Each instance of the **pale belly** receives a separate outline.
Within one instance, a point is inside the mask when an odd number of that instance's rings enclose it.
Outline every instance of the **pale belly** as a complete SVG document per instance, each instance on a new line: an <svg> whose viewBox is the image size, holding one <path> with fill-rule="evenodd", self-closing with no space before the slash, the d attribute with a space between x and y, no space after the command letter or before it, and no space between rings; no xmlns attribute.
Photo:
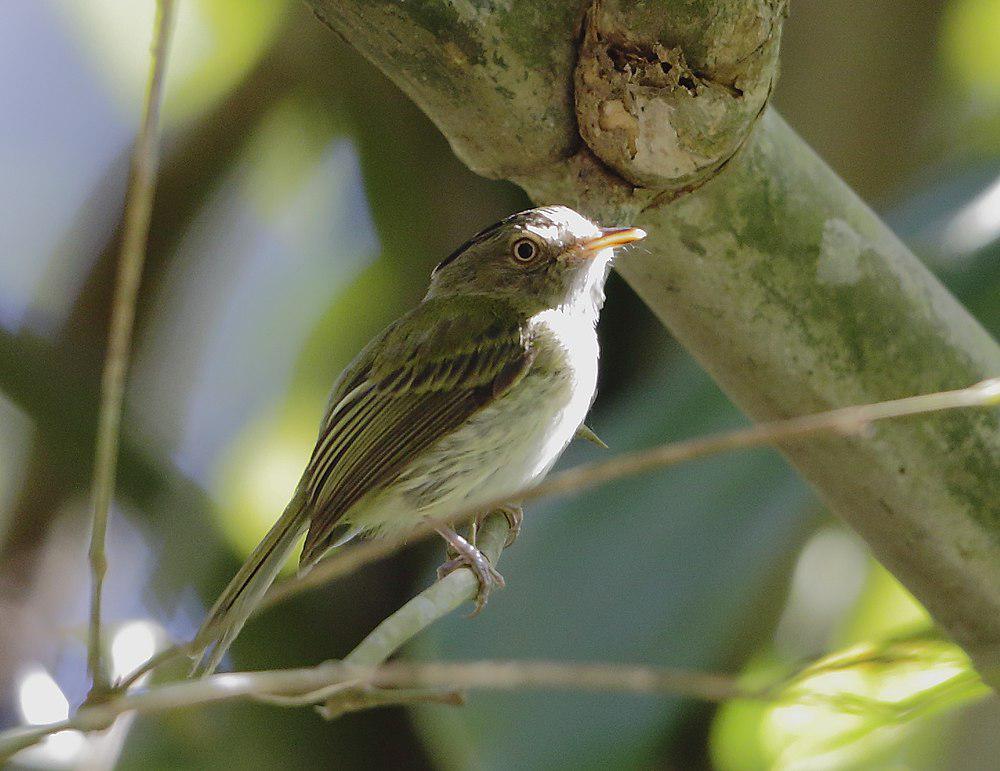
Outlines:
<svg viewBox="0 0 1000 771"><path fill-rule="evenodd" d="M344 521L365 530L386 532L412 528L423 519L447 516L450 512L484 503L518 490L542 478L565 449L584 420L592 402L596 388L598 356L596 336L591 328L588 336L578 331L574 340L566 341L554 333L541 341L539 353L529 373L513 389L420 455L389 487L346 513Z"/></svg>

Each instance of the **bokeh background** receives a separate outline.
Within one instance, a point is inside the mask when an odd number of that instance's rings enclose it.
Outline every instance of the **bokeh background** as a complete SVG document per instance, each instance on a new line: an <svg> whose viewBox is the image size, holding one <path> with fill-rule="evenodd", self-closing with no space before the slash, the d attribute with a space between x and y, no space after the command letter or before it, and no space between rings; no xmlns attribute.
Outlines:
<svg viewBox="0 0 1000 771"><path fill-rule="evenodd" d="M281 509L307 456L330 382L361 344L421 297L432 265L473 231L528 203L519 189L471 175L422 113L299 3L274 0L180 0L167 81L163 158L138 317L118 486L110 533L106 610L114 667L125 671L167 640L187 638L213 598ZM312 711L234 704L124 722L103 740L65 733L18 759L24 766L155 768L594 768L598 767L994 769L1000 748L996 699L984 698L961 655L949 645L925 640L927 616L773 452L763 450L703 461L609 486L589 495L530 507L520 541L503 556L508 586L477 619L447 618L406 652L421 658L543 658L660 664L716 671L764 683L826 654L869 645L868 659L799 683L805 699L712 706L686 700L594 694L473 693L468 707L373 711L324 724ZM99 380L128 164L147 72L154 0L4 0L0 5L0 727L57 719L84 697L87 508ZM1000 326L1000 4L994 0L794 0L786 28L776 103L793 126L872 204L995 335ZM617 453L745 423L621 281L612 280L601 330L605 366L591 424ZM251 623L232 650L229 667L253 668L305 665L341 655L431 578L443 549L423 543L344 580L276 607ZM563 466L606 457L586 444L570 448ZM909 640L906 656L889 655L901 635ZM892 705L881 711L844 693Z"/></svg>

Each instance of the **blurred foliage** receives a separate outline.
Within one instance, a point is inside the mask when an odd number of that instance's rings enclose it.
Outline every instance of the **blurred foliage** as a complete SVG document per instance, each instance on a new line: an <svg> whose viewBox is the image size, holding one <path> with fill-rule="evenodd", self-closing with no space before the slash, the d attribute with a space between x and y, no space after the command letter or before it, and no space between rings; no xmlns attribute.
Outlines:
<svg viewBox="0 0 1000 771"><path fill-rule="evenodd" d="M816 524L843 535L774 453L761 451L703 461L531 508L520 541L503 556L508 586L477 619L449 618L414 643L410 655L447 658L520 657L648 663L724 671L754 683L784 682L774 702L735 702L718 709L677 699L577 694L474 693L465 709L382 710L324 725L311 712L232 704L136 721L122 758L122 768L508 767L843 768L975 768L971 746L988 760L1000 750L996 732L979 730L968 705L983 693L960 650L932 635L925 612L857 546L810 553ZM298 4L267 0L182 0L168 77L167 131L139 329L119 492L156 567L119 559L108 612L121 621L142 609L176 637L184 636L282 507L311 446L330 382L366 340L421 298L431 266L473 231L527 203L520 190L469 174L421 112ZM22 216L25 232L56 231L56 251L0 256L0 277L41 265L37 279L0 286L0 301L46 308L58 294L60 328L0 329L0 520L12 528L0 566L0 617L28 620L0 625L0 692L81 618L52 618L51 597L84 607L83 546L55 533L58 512L82 512L93 432L91 423L125 165L95 138L129 136L147 73L153 0L15 0L19 13L57 21L40 40L15 120L38 121L32 132L0 133L2 158L60 159L65 197L44 201L44 219ZM992 0L874 2L793 2L777 99L781 109L853 185L884 206L890 221L994 335L1000 328L1000 205L988 196L1000 177L1000 6ZM741 417L620 281L612 280L602 326L602 384L591 424L617 453L740 424ZM434 543L274 609L250 624L232 652L239 667L296 666L341 654L425 582L444 551ZM86 132L29 109L48 100L84 112ZM20 213L21 183L0 180L0 205ZM597 448L574 444L563 465L600 458ZM70 72L102 97L72 101ZM46 658L61 687L73 698L80 686ZM8 697L0 700L0 723L20 720ZM3 143L37 135L37 154ZM811 578L826 594L800 593L799 581ZM52 175L41 162L15 181ZM60 260L87 280L63 278ZM21 317L0 306L0 323Z"/></svg>
<svg viewBox="0 0 1000 771"><path fill-rule="evenodd" d="M315 415L304 411L293 417L286 410L280 417L271 414L256 418L241 434L225 457L216 483L211 486L220 491L220 524L228 540L241 555L248 555L273 524L276 512L282 511L293 493L314 438L315 430ZM286 567L287 572L293 572L298 563L295 557Z"/></svg>
<svg viewBox="0 0 1000 771"><path fill-rule="evenodd" d="M170 49L163 113L166 125L197 117L243 78L261 55L280 27L291 4L285 0L185 0L179 3ZM148 30L152 29L157 0L133 0L123 3L118 0L53 0L56 6L72 24L76 38L94 61L96 73L107 80L108 88L118 99L122 109L128 112L136 111L146 87L149 58Z"/></svg>
<svg viewBox="0 0 1000 771"><path fill-rule="evenodd" d="M949 69L957 78L964 89L978 99L989 99L995 103L1000 101L1000 46L996 45L1000 32L1000 5L992 0L957 0L947 6L942 31L942 51Z"/></svg>
<svg viewBox="0 0 1000 771"><path fill-rule="evenodd" d="M948 154L967 159L972 165L979 165L986 158L996 159L998 138L1000 134L1000 47L996 42L1000 37L1000 4L992 0L951 0L945 7L941 26L940 51L944 72L940 82L942 112L950 127L946 135Z"/></svg>
<svg viewBox="0 0 1000 771"><path fill-rule="evenodd" d="M938 750L954 719L948 711L991 694L973 670L967 657L956 645L935 635L925 611L886 571L873 562L869 573L867 589L835 638L844 647L796 672L793 664L773 650L758 655L742 675L745 683L764 687L781 682L766 701L734 701L721 708L714 722L711 744L715 766L724 771L809 768L863 769L876 767L937 768L944 759Z"/></svg>
<svg viewBox="0 0 1000 771"><path fill-rule="evenodd" d="M23 475L26 454L31 441L32 426L29 418L12 403L0 394L0 425L4 425L8 430L0 432L0 540L6 535L7 523L7 513Z"/></svg>

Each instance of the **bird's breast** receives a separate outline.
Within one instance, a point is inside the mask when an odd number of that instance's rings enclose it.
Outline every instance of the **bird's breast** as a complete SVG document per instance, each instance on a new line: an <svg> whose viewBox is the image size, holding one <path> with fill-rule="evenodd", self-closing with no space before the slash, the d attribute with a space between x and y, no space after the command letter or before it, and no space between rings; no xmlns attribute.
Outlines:
<svg viewBox="0 0 1000 771"><path fill-rule="evenodd" d="M532 319L531 337L536 357L526 375L508 391L423 453L394 484L394 494L400 495L423 516L440 516L460 502L488 501L535 482L552 467L586 417L596 390L598 363L598 344L593 324L553 313Z"/></svg>
<svg viewBox="0 0 1000 771"><path fill-rule="evenodd" d="M597 387L598 344L593 324L551 310L532 319L532 344L535 350L535 359L525 377L509 391L472 419L483 433L482 447L492 456L484 459L484 467L491 470L489 487L507 490L530 484L545 474L559 458L586 417Z"/></svg>
<svg viewBox="0 0 1000 771"><path fill-rule="evenodd" d="M532 369L520 385L525 386L525 396L510 394L516 398L532 398L535 403L534 412L541 436L533 474L538 477L548 471L571 440L585 418L594 398L597 383L599 351L597 337L591 320L557 311L547 311L533 318L533 338L537 353Z"/></svg>

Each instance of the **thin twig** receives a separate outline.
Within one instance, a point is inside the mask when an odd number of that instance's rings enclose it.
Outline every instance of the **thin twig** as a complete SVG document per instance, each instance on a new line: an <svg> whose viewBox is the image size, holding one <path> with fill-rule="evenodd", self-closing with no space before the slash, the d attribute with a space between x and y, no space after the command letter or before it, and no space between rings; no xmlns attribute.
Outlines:
<svg viewBox="0 0 1000 771"><path fill-rule="evenodd" d="M131 672L116 682L113 686L115 690L126 691L134 685L145 675L164 664L185 656L190 656L189 645L171 645L155 654L144 662Z"/></svg>
<svg viewBox="0 0 1000 771"><path fill-rule="evenodd" d="M462 604L475 598L479 585L471 570L459 568L424 590L383 621L344 658L345 663L366 666L374 666L386 660L405 643L431 623L451 612ZM501 514L495 514L484 519L477 533L477 545L491 563L496 565L510 533L508 520ZM117 690L126 691L145 674L161 665L191 654L191 645L173 645L156 654L115 685Z"/></svg>
<svg viewBox="0 0 1000 771"><path fill-rule="evenodd" d="M474 596L478 582L468 569L459 569L425 590L380 624L341 662L329 661L308 669L215 675L201 680L157 686L144 691L121 691L104 702L86 704L71 718L53 725L14 729L0 734L0 761L62 729L93 730L105 728L126 711L149 713L244 697L287 706L326 701L322 711L328 718L361 708L419 701L458 702L454 688L538 688L676 694L713 701L735 698L773 698L775 688L749 689L720 675L614 664L577 664L556 662L382 663L420 630ZM727 450L794 440L825 431L856 433L877 420L957 408L1000 404L1000 379L993 379L968 388L845 409L748 428L711 437L666 445L563 473L514 497L524 500L579 490L623 476ZM506 537L506 519L495 515L484 522L481 545L494 562ZM187 646L177 646L172 653L159 653L125 681L130 683L157 664L185 651ZM410 687L397 695L387 688ZM426 691L445 686L447 691Z"/></svg>
<svg viewBox="0 0 1000 771"><path fill-rule="evenodd" d="M859 433L876 421L952 409L1000 405L1000 378L993 378L967 388L910 397L867 405L855 406L753 426L711 436L666 444L624 455L602 462L583 465L555 475L541 483L475 508L458 512L454 515L424 522L403 538L371 540L349 548L324 560L306 574L282 582L272 587L255 613L309 589L317 587L356 570L363 565L391 555L404 546L430 535L443 523L469 520L480 511L498 507L514 500L525 502L547 496L578 492L608 481L732 450L798 440L826 432ZM123 681L129 684L154 667L187 653L186 645L158 654L156 662L148 662Z"/></svg>
<svg viewBox="0 0 1000 771"><path fill-rule="evenodd" d="M734 431L667 444L618 456L606 461L582 465L552 476L545 481L440 519L426 522L402 538L369 541L331 555L308 572L275 585L265 598L261 609L354 571L363 565L391 555L407 544L431 535L439 525L449 522L462 522L472 518L479 512L499 507L510 501L526 502L546 497L576 493L610 481L733 450L798 441L822 433L859 434L876 421L961 408L1000 405L1000 378L993 378L965 388L840 409L756 425Z"/></svg>
<svg viewBox="0 0 1000 771"><path fill-rule="evenodd" d="M287 708L325 702L319 711L329 720L349 712L385 706L421 703L463 704L458 688L548 688L571 690L673 694L714 701L737 697L760 698L764 692L750 691L720 675L665 669L602 664L564 664L556 662L494 662L403 664L380 665L421 630L476 596L479 581L469 569L461 568L434 583L377 626L343 661L326 661L314 667L295 670L234 673L154 687L144 691L118 691L120 695L82 706L72 718L47 726L16 729L0 734L0 761L60 730L100 730L109 727L123 713L137 712L146 714L245 697ZM494 514L483 521L478 544L495 565L509 534L509 524L502 514ZM186 649L180 647L172 649L174 658Z"/></svg>
<svg viewBox="0 0 1000 771"><path fill-rule="evenodd" d="M108 690L109 680L103 660L101 633L101 606L103 582L107 567L105 543L110 503L114 490L125 384L137 298L144 260L155 187L155 176L158 163L159 117L170 32L172 27L173 0L159 0L153 36L151 68L143 115L132 158L132 166L125 207L121 254L113 302L105 364L102 376L101 395L92 488L93 524L89 556L92 578L92 588L88 642L88 668L96 695Z"/></svg>
<svg viewBox="0 0 1000 771"><path fill-rule="evenodd" d="M550 662L494 662L403 664L397 662L381 667L388 658L423 629L475 597L480 586L471 569L457 569L416 596L381 623L341 661L328 661L308 669L217 675L197 681L155 687L145 691L124 692L104 702L84 706L74 717L60 724L0 734L0 755L21 749L58 730L105 728L126 711L149 713L241 697L246 697L279 706L292 707L324 702L321 712L328 720L356 710L421 702L462 704L460 688L551 688L569 690L677 694L714 701L755 695L724 676L667 669L598 664L579 665ZM486 518L478 531L478 545L493 564L497 562L511 530L505 517L498 513ZM173 655L178 655L185 649L177 647Z"/></svg>
<svg viewBox="0 0 1000 771"><path fill-rule="evenodd" d="M722 675L663 667L634 666L621 664L536 661L418 662L393 661L373 669L366 679L369 684L380 687L446 687L460 689L516 690L537 689L610 693L659 694L678 695L711 702L721 702L736 698L763 698L766 692L741 686L734 678Z"/></svg>
<svg viewBox="0 0 1000 771"><path fill-rule="evenodd" d="M341 662L348 666L371 668L384 663L407 642L428 626L452 612L464 603L475 599L479 590L479 581L470 569L464 568L452 572L425 589L384 620L355 647ZM317 693L312 703L325 702L321 712L328 720L348 712L376 706L384 695L375 688L354 688L328 694ZM502 513L495 512L485 518L477 530L477 545L492 565L496 565L511 534L509 522ZM425 694L426 698L435 698L433 694Z"/></svg>
<svg viewBox="0 0 1000 771"><path fill-rule="evenodd" d="M479 589L479 581L469 568L455 570L425 589L384 620L342 660L349 665L371 667L382 663L414 636L435 621L475 598ZM477 532L476 544L492 565L497 565L503 549L510 535L510 524L501 513L493 513L484 519Z"/></svg>
<svg viewBox="0 0 1000 771"><path fill-rule="evenodd" d="M20 728L0 734L0 761L60 730L102 731L124 713L152 714L244 698L256 699L279 705L298 705L308 700L299 698L347 685L354 695L353 709L430 700L456 703L455 689L484 688L509 690L530 689L676 695L716 702L732 698L769 698L768 692L745 688L726 676L667 668L594 663L590 664L538 661L426 662L394 662L376 667L330 661L309 668L217 674L197 680L189 680L133 691L81 707L73 717L58 723L27 729ZM446 688L446 692L426 692L427 688ZM388 689L398 687L405 690L397 694ZM366 698L365 688L375 689Z"/></svg>

